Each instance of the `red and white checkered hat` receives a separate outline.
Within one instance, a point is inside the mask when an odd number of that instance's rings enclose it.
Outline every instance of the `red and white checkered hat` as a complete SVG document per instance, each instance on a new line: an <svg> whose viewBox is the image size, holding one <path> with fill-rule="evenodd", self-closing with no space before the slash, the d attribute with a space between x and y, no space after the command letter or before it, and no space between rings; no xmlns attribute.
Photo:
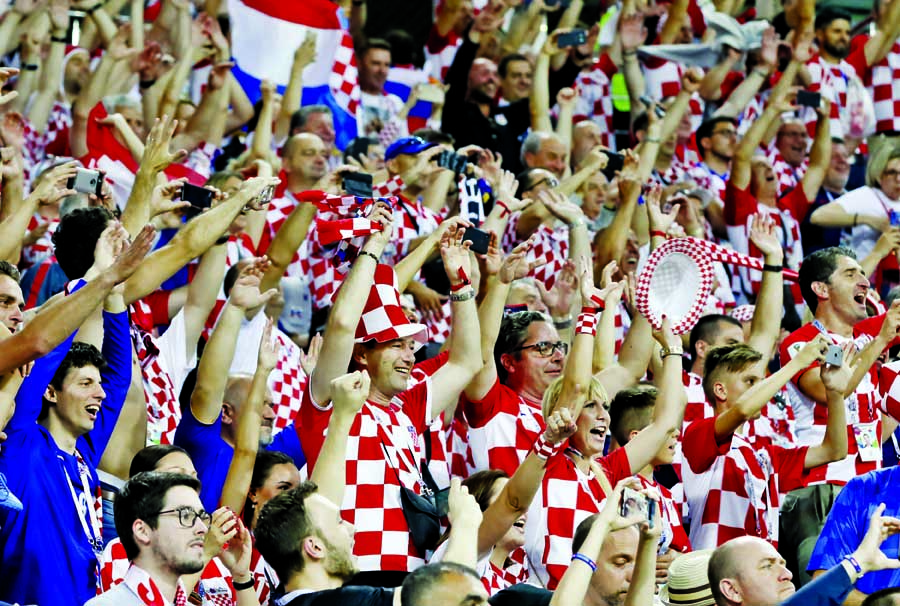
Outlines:
<svg viewBox="0 0 900 606"><path fill-rule="evenodd" d="M376 268L372 286L356 331L356 342L361 343L372 340L382 343L396 339L411 337L421 346L427 342L428 332L424 324L410 322L401 306L396 274L391 266L380 263Z"/></svg>

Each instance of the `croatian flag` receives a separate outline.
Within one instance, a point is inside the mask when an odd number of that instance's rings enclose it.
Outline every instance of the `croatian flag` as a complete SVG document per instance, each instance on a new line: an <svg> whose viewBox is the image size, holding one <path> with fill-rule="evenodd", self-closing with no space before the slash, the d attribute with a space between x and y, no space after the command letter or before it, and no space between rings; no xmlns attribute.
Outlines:
<svg viewBox="0 0 900 606"><path fill-rule="evenodd" d="M412 66L395 66L390 68L388 78L384 87L386 92L397 95L405 103L408 99L414 86L421 83L428 83L429 79L423 71L416 69ZM432 112L432 103L419 100L411 109L408 115L408 132L412 132L425 127L426 123Z"/></svg>
<svg viewBox="0 0 900 606"><path fill-rule="evenodd" d="M310 30L316 33L317 60L305 68L302 78L303 86L302 105L325 104L332 109L338 147L342 149L357 133L356 111L360 101L356 64L351 37L343 26L339 8L328 0L304 0L300 2L279 0L229 0L233 59L236 64L233 72L253 103L258 99L260 82L265 79L273 81L282 93L289 81L294 52Z"/></svg>

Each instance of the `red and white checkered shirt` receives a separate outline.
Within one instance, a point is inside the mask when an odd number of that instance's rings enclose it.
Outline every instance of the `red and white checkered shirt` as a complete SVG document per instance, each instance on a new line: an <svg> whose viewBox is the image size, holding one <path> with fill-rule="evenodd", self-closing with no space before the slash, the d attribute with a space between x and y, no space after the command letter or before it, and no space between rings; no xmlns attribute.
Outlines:
<svg viewBox="0 0 900 606"><path fill-rule="evenodd" d="M715 417L693 422L685 432L683 444L686 464L682 468L686 498L691 511L691 529L690 540L694 549L714 548L735 537L754 536L768 541L777 547L778 535L778 517L782 494L803 486L804 463L808 447L786 449L769 444L753 443L741 434L732 434L731 439L719 444L715 436Z"/></svg>
<svg viewBox="0 0 900 606"><path fill-rule="evenodd" d="M542 223L533 234L536 238L526 257L527 262L534 264L534 268L529 276L541 281L550 290L568 258L569 235L567 226L559 226L554 229ZM518 245L521 241L516 232L517 225L522 213L518 211L511 215L501 242L504 251L509 252Z"/></svg>
<svg viewBox="0 0 900 606"><path fill-rule="evenodd" d="M844 138L844 128L841 121L842 114L848 111L847 96L849 85L849 79L857 77L856 71L851 64L844 60L837 64L828 63L818 53L805 64L811 80L807 90L819 92L832 103L830 113L830 131L831 137ZM815 130L816 112L811 108L806 108L803 113L808 132L812 137Z"/></svg>
<svg viewBox="0 0 900 606"><path fill-rule="evenodd" d="M52 242L52 236L58 226L60 221L59 217L44 217L36 213L29 220L27 232L31 232L41 226L45 225L49 225L48 229L36 242L22 248L20 267L23 270L38 264L46 258L52 256L54 252L54 246Z"/></svg>
<svg viewBox="0 0 900 606"><path fill-rule="evenodd" d="M790 190L800 186L803 177L809 165L809 159L806 157L800 167L795 167L788 163L773 142L773 144L768 153L767 158L771 162L778 184L777 196L780 197L786 194Z"/></svg>
<svg viewBox="0 0 900 606"><path fill-rule="evenodd" d="M531 450L534 443L545 429L546 425L542 415L540 402L532 403L503 384L497 379L486 395L479 401L474 402L463 396L461 400L462 409L469 427L469 438L474 466L471 472L489 469L505 471L510 478Z"/></svg>
<svg viewBox="0 0 900 606"><path fill-rule="evenodd" d="M599 512L606 497L601 485L592 472L586 475L576 468L571 448L559 452L548 459L541 489L531 504L526 525L526 548L532 568L531 575L539 580L538 584L554 591L570 563L572 555L572 541L578 525L589 516ZM605 472L612 487L619 481L632 475L625 448L619 448L597 462Z"/></svg>
<svg viewBox="0 0 900 606"><path fill-rule="evenodd" d="M435 24L431 30L425 46L426 71L429 76L443 82L459 48L463 41L455 32L451 31L445 36L440 36Z"/></svg>
<svg viewBox="0 0 900 606"><path fill-rule="evenodd" d="M346 487L341 516L356 527L354 553L361 571L388 570L409 572L425 564L424 554L420 554L412 542L400 499L401 485L421 493L422 485L419 469L424 457L424 444L421 436L426 436L431 416L432 388L430 377L395 397L387 408L367 401L355 418L350 431L346 454ZM314 402L307 390L301 407L298 431L311 475L321 449L332 407L323 408Z"/></svg>
<svg viewBox="0 0 900 606"><path fill-rule="evenodd" d="M844 485L852 478L881 467L881 439L882 428L881 413L883 401L879 388L877 369L873 366L860 383L853 394L845 400L847 420L848 444L848 455L842 460L808 470L807 485L826 484ZM815 402L798 388L798 380L808 370L817 367L818 362L796 374L789 385L797 422L797 436L800 444L813 445L820 444L825 434L827 418L827 404ZM821 331L811 322L803 326L787 337L781 345L780 358L782 365L787 364L805 344L814 339ZM861 430L866 430L878 438L876 447L860 450L858 442L863 440L867 434L856 435ZM824 334L832 343L842 344L850 340L826 330L823 325ZM853 339L855 346L860 350L872 340L867 334Z"/></svg>
<svg viewBox="0 0 900 606"><path fill-rule="evenodd" d="M478 571L482 573L481 580L490 597L498 592L511 586L527 582L529 574L524 548L518 548L508 555L509 564L502 569L490 561L483 572L479 566Z"/></svg>
<svg viewBox="0 0 900 606"><path fill-rule="evenodd" d="M895 42L891 49L882 60L867 70L862 71L857 68L861 78L872 98L876 123L875 132L900 131L900 42Z"/></svg>
<svg viewBox="0 0 900 606"><path fill-rule="evenodd" d="M577 93L573 119L575 123L588 119L593 121L599 126L601 135L601 145L616 150L613 122L614 109L612 100L611 79L618 69L609 59L608 55L604 54L589 70L581 72L576 80L575 89Z"/></svg>
<svg viewBox="0 0 900 606"><path fill-rule="evenodd" d="M728 172L721 174L716 172L703 162L699 161L692 166L687 172L687 176L696 183L698 187L706 190L713 194L719 201L724 202L725 190L729 174Z"/></svg>
<svg viewBox="0 0 900 606"><path fill-rule="evenodd" d="M211 559L204 569L195 588L187 588L200 595L202 606L235 606L237 602L237 595L233 585L233 578L231 574L218 557ZM125 550L119 538L115 538L106 545L101 559L100 570L100 586L98 594L111 590L122 582L131 564L126 555Z"/></svg>

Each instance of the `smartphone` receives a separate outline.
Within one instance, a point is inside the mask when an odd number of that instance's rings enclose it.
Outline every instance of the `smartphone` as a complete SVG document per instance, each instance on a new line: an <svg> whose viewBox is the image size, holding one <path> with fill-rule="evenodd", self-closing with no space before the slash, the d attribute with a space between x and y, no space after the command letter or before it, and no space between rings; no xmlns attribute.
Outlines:
<svg viewBox="0 0 900 606"><path fill-rule="evenodd" d="M342 174L342 187L345 192L351 195L363 197L367 198L371 198L373 194L373 177L371 174L355 172L347 172Z"/></svg>
<svg viewBox="0 0 900 606"><path fill-rule="evenodd" d="M181 190L180 199L184 201L189 202L191 206L185 209L184 214L186 220L190 220L197 216L210 207L214 194L212 190L202 187L193 185L189 183L184 183Z"/></svg>
<svg viewBox="0 0 900 606"><path fill-rule="evenodd" d="M640 516L647 520L650 527L653 528L655 524L656 512L656 501L650 499L644 495L630 488L625 488L622 494L622 498L620 506L620 514L623 518L627 518L631 516Z"/></svg>
<svg viewBox="0 0 900 606"><path fill-rule="evenodd" d="M658 103L656 103L655 108L655 113L657 117L661 118L665 117L666 113L665 109ZM648 108L655 103L653 100L647 96L640 96L639 100Z"/></svg>
<svg viewBox="0 0 900 606"><path fill-rule="evenodd" d="M615 173L621 170L624 165L624 155L620 153L606 151L602 152L607 156L607 164L601 171L609 182L615 177Z"/></svg>
<svg viewBox="0 0 900 606"><path fill-rule="evenodd" d="M587 41L587 31L582 29L578 29L560 34L557 38L557 45L559 49L582 45Z"/></svg>
<svg viewBox="0 0 900 606"><path fill-rule="evenodd" d="M272 200L275 190L274 185L270 185L263 190L257 198L258 203L262 204L266 204Z"/></svg>
<svg viewBox="0 0 900 606"><path fill-rule="evenodd" d="M460 174L465 171L467 161L468 161L466 157L451 151L443 150L437 157L437 162L438 166L452 170L455 174Z"/></svg>
<svg viewBox="0 0 900 606"><path fill-rule="evenodd" d="M67 188L81 193L94 194L99 197L102 193L103 179L100 171L81 168L77 168L75 177L70 177L67 181Z"/></svg>
<svg viewBox="0 0 900 606"><path fill-rule="evenodd" d="M840 346L832 344L828 348L825 359L825 363L832 366L841 366L843 362L843 351Z"/></svg>
<svg viewBox="0 0 900 606"><path fill-rule="evenodd" d="M805 90L799 90L797 93L796 101L798 105L809 107L816 109L821 106L821 94L817 92L813 92Z"/></svg>
<svg viewBox="0 0 900 606"><path fill-rule="evenodd" d="M425 83L419 86L417 94L417 98L422 101L434 103L440 103L444 101L444 92L442 88L436 85L429 83Z"/></svg>
<svg viewBox="0 0 900 606"><path fill-rule="evenodd" d="M469 227L465 230L463 239L473 242L469 250L479 254L485 254L487 253L490 240L490 235L489 233L474 227Z"/></svg>
<svg viewBox="0 0 900 606"><path fill-rule="evenodd" d="M889 216L890 226L895 227L900 225L900 213L893 210L889 210Z"/></svg>

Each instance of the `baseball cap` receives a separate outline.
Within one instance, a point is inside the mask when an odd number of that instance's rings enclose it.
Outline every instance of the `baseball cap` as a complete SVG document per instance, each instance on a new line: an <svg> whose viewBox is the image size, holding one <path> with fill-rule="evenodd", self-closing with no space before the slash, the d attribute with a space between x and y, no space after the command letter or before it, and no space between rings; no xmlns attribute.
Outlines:
<svg viewBox="0 0 900 606"><path fill-rule="evenodd" d="M390 145L385 152L385 161L391 160L401 154L414 155L431 148L438 144L429 142L421 138L411 136L399 139Z"/></svg>

